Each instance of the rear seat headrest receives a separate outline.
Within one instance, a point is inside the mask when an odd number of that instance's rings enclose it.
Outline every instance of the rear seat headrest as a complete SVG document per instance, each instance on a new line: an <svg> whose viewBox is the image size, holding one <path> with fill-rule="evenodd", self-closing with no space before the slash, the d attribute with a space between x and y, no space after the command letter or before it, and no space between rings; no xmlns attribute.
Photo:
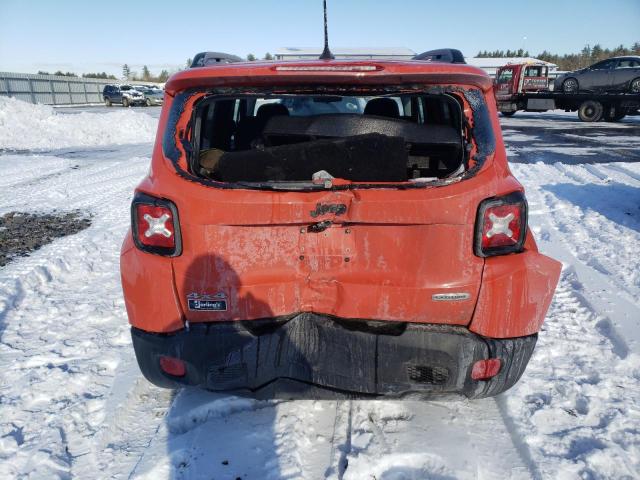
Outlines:
<svg viewBox="0 0 640 480"><path fill-rule="evenodd" d="M289 112L286 106L282 104L278 103L270 103L262 105L258 108L256 116L257 118L265 121L274 116L283 115L289 116Z"/></svg>
<svg viewBox="0 0 640 480"><path fill-rule="evenodd" d="M396 101L390 98L375 98L368 101L365 107L364 112L365 115L374 115L395 118L399 118L399 110L398 105Z"/></svg>

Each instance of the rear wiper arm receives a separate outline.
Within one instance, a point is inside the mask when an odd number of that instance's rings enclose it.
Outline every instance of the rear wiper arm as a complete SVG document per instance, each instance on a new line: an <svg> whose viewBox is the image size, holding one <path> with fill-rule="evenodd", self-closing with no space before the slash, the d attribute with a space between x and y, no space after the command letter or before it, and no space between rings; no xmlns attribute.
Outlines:
<svg viewBox="0 0 640 480"><path fill-rule="evenodd" d="M312 182L288 182L284 181L282 182L235 182L235 185L248 187L251 188L257 188L275 190L323 190L325 185Z"/></svg>

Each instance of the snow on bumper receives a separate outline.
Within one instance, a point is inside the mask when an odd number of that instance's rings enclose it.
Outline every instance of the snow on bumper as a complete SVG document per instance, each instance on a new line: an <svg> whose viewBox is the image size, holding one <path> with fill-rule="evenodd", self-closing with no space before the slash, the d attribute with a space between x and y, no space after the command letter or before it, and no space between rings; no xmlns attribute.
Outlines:
<svg viewBox="0 0 640 480"><path fill-rule="evenodd" d="M170 388L185 385L199 385L211 390L250 394L264 398L354 395L359 396L398 395L410 393L457 393L476 398L495 395L511 387L522 375L536 343L537 335L507 339L492 339L479 336L462 327L426 324L375 322L359 320L345 320L309 313L303 313L287 320L272 319L246 322L221 322L193 325L190 329L168 334L149 333L132 327L133 343L140 368L147 379L156 385ZM485 381L471 380L471 370L474 362L487 358L501 358L502 368L496 377ZM174 377L160 370L159 359L164 355L179 358L186 362L186 376Z"/></svg>

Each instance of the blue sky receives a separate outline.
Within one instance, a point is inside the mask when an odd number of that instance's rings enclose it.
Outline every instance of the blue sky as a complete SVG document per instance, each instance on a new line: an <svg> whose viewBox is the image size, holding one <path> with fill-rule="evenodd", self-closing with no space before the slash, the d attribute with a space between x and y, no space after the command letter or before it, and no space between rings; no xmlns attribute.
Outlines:
<svg viewBox="0 0 640 480"><path fill-rule="evenodd" d="M25 72L67 70L79 73L101 71L121 75L121 64L128 63L136 71L145 63L154 72L181 67L186 59L203 50L224 51L242 56L251 53L261 56L283 46L322 46L322 2L318 0L238 1L224 2L211 0L161 1L0 0L0 70ZM473 1L469 0L439 1L397 0L390 2L355 0L328 0L330 44L335 47L409 47L417 52L440 47L460 48L466 56L473 56L480 50L524 48L534 55L546 49L558 53L578 52L587 44L609 47L640 41L640 0L533 0Z"/></svg>

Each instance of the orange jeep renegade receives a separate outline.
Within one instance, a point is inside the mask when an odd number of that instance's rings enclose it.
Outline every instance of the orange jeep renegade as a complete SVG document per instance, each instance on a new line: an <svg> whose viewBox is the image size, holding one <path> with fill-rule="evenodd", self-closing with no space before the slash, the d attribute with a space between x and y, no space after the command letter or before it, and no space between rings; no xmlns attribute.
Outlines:
<svg viewBox="0 0 640 480"><path fill-rule="evenodd" d="M422 56L410 61L373 61L235 62L233 57L207 52L196 57L196 67L177 73L168 82L149 174L136 189L131 209L132 223L121 252L122 282L137 360L145 377L156 385L172 388L189 385L262 397L370 396L445 393L460 393L472 398L495 395L511 387L521 376L532 353L559 276L561 264L539 253L527 222L527 205L522 186L509 171L490 78L478 68Z"/></svg>

